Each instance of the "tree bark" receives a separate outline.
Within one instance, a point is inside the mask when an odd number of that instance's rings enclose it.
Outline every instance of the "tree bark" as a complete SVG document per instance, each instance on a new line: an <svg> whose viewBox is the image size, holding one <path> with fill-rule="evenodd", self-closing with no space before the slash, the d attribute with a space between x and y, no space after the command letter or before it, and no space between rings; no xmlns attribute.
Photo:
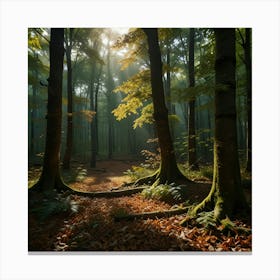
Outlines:
<svg viewBox="0 0 280 280"><path fill-rule="evenodd" d="M162 78L162 65L161 56L158 39L158 33L156 28L144 28L143 30L147 36L148 44L148 49L150 61L151 75L152 97L154 109L154 118L158 137L159 141L159 145L161 154L161 163L159 171L157 176L157 180L161 183L170 183L175 181L179 179L186 179L179 170L176 162L174 150L169 127L168 118L168 111L165 104L164 95L163 83Z"/></svg>
<svg viewBox="0 0 280 280"><path fill-rule="evenodd" d="M216 78L215 82L216 86L215 93L215 126L214 149L214 170L212 186L208 197L194 209L194 213L204 208L210 203L211 208L214 203L214 215L217 220L224 219L231 216L241 209L247 208L246 202L241 185L239 161L238 157L237 138L236 113L236 86L235 73L236 69L235 46L235 31L233 28L215 29L216 47L216 55L215 66Z"/></svg>
<svg viewBox="0 0 280 280"><path fill-rule="evenodd" d="M66 51L67 73L67 101L68 99L67 106L67 133L66 144L66 148L63 161L63 168L66 169L70 169L70 163L72 151L73 141L73 116L72 118L73 110L73 94L72 73L72 63L71 58L73 33L73 28L70 28L69 34L69 38L67 38L66 45Z"/></svg>
<svg viewBox="0 0 280 280"><path fill-rule="evenodd" d="M246 170L249 172L253 171L252 170L252 69L251 48L251 30L250 28L246 28L246 33L245 38L246 36L245 49L245 59L246 71L246 75L247 83L246 81L247 89L247 159Z"/></svg>
<svg viewBox="0 0 280 280"><path fill-rule="evenodd" d="M36 83L32 85L32 102L31 121L31 132L30 139L31 137L30 149L30 155L33 156L36 154L35 147L35 119L37 115L37 111L36 102L38 88L37 84L38 78L38 70L37 67L34 71L34 74ZM38 59L38 54L34 52L34 55L35 59Z"/></svg>
<svg viewBox="0 0 280 280"><path fill-rule="evenodd" d="M195 98L193 98L193 99L189 101L188 120L188 156L189 168L192 170L198 170L198 165L196 155L196 142L195 121ZM194 36L195 32L194 28L190 28L189 33L189 87L191 88L195 86L195 82L194 61Z"/></svg>
<svg viewBox="0 0 280 280"><path fill-rule="evenodd" d="M63 66L64 48L63 44L64 36L64 28L51 28L50 53L50 70L48 90L47 117L46 115L47 120L46 139L42 173L39 180L32 189L36 189L44 191L49 190L57 189L59 190L66 187L61 178L59 165L60 157L61 131L62 109L62 78Z"/></svg>
<svg viewBox="0 0 280 280"><path fill-rule="evenodd" d="M175 114L175 108L172 103L171 100L171 74L170 70L171 66L170 57L170 44L168 40L167 44L166 57L166 63L167 67L166 74L165 91L166 97L166 104L168 111L169 115L171 115ZM172 118L169 122L170 128L170 130L172 139L174 139L175 135L174 127Z"/></svg>

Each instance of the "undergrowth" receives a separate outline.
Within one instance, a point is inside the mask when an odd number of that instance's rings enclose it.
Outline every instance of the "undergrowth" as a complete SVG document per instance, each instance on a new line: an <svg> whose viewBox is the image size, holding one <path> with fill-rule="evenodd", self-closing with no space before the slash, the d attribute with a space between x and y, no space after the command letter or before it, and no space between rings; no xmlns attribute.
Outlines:
<svg viewBox="0 0 280 280"><path fill-rule="evenodd" d="M61 194L60 194L55 191L51 191L53 192L45 193L44 197L40 203L35 205L34 206L31 211L37 216L40 221L42 221L55 215L64 214L69 214L78 212L78 204L73 200L72 200L70 196L65 197Z"/></svg>
<svg viewBox="0 0 280 280"><path fill-rule="evenodd" d="M141 164L140 166L132 166L131 169L126 170L128 171L123 172L123 174L129 176L131 180L132 181L136 181L138 179L151 175L154 171L146 167Z"/></svg>
<svg viewBox="0 0 280 280"><path fill-rule="evenodd" d="M191 170L188 165L187 163L185 164L181 164L179 165L180 169L185 176L191 180L195 181L200 180L212 180L213 172L213 167L212 165L208 165L200 166L199 170Z"/></svg>
<svg viewBox="0 0 280 280"><path fill-rule="evenodd" d="M181 201L182 197L181 196L181 188L178 186L173 185L175 184L160 184L158 185L154 185L147 188L143 190L141 194L144 198L148 198L160 200L162 201L171 203L172 202L176 202Z"/></svg>

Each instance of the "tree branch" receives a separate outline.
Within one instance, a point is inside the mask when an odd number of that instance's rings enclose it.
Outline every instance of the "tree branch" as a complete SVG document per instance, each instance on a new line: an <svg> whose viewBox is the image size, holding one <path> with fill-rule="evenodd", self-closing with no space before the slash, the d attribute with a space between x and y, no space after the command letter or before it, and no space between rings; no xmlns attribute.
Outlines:
<svg viewBox="0 0 280 280"><path fill-rule="evenodd" d="M46 37L38 30L36 29L38 28L34 28L34 31L37 33L44 39L49 43L50 43L50 40Z"/></svg>
<svg viewBox="0 0 280 280"><path fill-rule="evenodd" d="M245 41L243 36L239 28L237 28L237 30L242 41L242 43L238 43L244 48L245 48Z"/></svg>

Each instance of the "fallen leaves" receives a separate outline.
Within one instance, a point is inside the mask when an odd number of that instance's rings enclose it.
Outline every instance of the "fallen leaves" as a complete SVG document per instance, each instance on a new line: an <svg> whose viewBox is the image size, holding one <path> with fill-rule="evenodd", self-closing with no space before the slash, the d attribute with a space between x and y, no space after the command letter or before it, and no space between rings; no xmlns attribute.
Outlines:
<svg viewBox="0 0 280 280"><path fill-rule="evenodd" d="M240 236L242 235L229 236L223 235L222 232L210 230L199 226L187 227L180 226L180 222L184 219L184 215L179 215L168 218L140 220L136 220L129 222L114 222L109 212L114 211L120 207L128 211L141 212L147 207L147 202L152 210L167 210L170 205L157 201L145 200L139 195L135 195L131 197L115 198L110 199L102 198L95 198L95 199L75 197L77 203L82 204L83 211L70 217L66 220L62 221L62 226L56 234L55 230L50 234L55 235L52 250L59 251L208 251L215 252L225 251L230 252L247 251L251 251L251 236Z"/></svg>
<svg viewBox="0 0 280 280"><path fill-rule="evenodd" d="M150 199L144 199L139 193L132 196L113 198L96 198L82 197L78 195L71 195L71 201L77 205L77 212L72 214L56 215L44 222L39 222L30 210L29 215L29 250L34 251L145 251L188 251L221 252L238 252L251 251L252 241L252 235L244 233L236 233L234 236L225 234L217 229L208 229L198 224L189 224L188 227L183 227L179 224L187 215L178 215L167 218L139 220L115 222L112 216L115 212L137 213L153 211L161 211L170 210L172 206L166 203ZM80 189L86 190L93 187L86 184L92 182L91 177L86 177L84 186L82 182L77 183ZM101 190L106 182L100 178L100 183L94 186L95 190ZM238 225L246 228L250 228L249 226L240 221L233 221ZM112 181L107 181L107 185L112 186Z"/></svg>

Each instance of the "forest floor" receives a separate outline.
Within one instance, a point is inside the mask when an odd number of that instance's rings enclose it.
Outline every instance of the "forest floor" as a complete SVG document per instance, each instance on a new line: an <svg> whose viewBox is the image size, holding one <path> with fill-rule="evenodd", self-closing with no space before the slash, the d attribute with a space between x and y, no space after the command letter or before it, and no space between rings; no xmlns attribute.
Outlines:
<svg viewBox="0 0 280 280"><path fill-rule="evenodd" d="M136 213L171 210L175 207L172 203L168 203L153 199L147 199L138 193L127 196L110 198L102 197L98 198L82 196L78 194L72 194L67 197L73 211L53 211L49 204L42 215L42 198L39 194L35 199L39 203L29 206L28 235L28 245L29 251L208 251L213 252L218 251L237 252L252 251L252 233L226 233L213 227L205 227L197 223L191 223L185 227L181 226L180 222L185 218L186 214L176 215L165 218L153 218L116 221L113 216L124 213ZM81 164L75 163L75 175L64 173L63 177L70 187L82 191L96 192L101 191L109 191L120 186L125 182L129 182L129 176L123 174L134 165L139 165L139 162L119 161L97 161L97 168L90 168ZM187 190L189 203L199 202L207 195L211 186L211 181L206 178L201 178ZM29 183L33 184L40 173L41 168L37 166L29 166ZM237 218L235 224L251 230L250 219ZM33 210L37 208L41 210L38 212Z"/></svg>

